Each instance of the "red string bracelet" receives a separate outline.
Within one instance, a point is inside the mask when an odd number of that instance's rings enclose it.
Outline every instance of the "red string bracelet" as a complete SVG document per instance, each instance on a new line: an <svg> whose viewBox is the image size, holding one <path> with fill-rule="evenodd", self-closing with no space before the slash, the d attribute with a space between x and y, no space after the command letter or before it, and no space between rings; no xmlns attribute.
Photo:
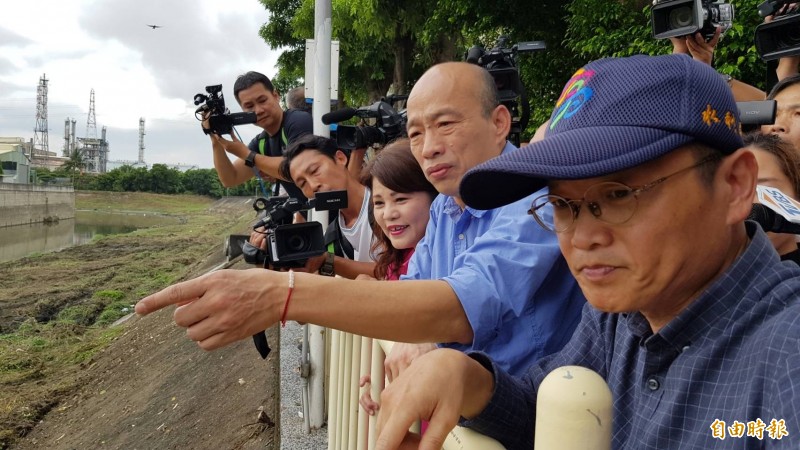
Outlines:
<svg viewBox="0 0 800 450"><path fill-rule="evenodd" d="M289 273L289 279L288 294L285 303L282 315L280 320L281 322L281 326L285 328L286 322L286 317L290 300L291 299L294 287L294 272L290 268Z"/></svg>

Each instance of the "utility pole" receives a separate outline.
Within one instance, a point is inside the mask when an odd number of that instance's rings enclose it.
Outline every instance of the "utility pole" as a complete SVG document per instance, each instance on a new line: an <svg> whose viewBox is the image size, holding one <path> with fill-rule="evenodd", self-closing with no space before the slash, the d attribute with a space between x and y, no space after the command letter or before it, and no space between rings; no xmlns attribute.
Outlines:
<svg viewBox="0 0 800 450"><path fill-rule="evenodd" d="M37 89L37 101L36 124L34 131L35 132L32 153L36 153L37 145L42 154L46 155L49 150L47 107L48 81L44 73L39 81Z"/></svg>

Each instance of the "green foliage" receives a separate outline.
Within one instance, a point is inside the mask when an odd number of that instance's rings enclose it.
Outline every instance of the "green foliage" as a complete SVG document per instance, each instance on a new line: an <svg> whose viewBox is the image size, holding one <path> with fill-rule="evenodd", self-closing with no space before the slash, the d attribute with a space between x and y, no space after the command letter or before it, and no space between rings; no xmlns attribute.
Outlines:
<svg viewBox="0 0 800 450"><path fill-rule="evenodd" d="M528 90L532 113L528 134L549 117L552 107L564 84L575 71L590 60L612 56L626 56L634 54L665 54L673 51L669 40L653 40L649 19L651 2L646 0L542 0L534 4L525 0L509 0L501 3L470 0L409 1L375 0L332 0L332 36L340 41L340 97L346 105L364 105L385 94L393 82L396 91L407 90L425 69L436 62L459 59L471 45L481 44L490 49L500 34L508 35L510 43L543 39L547 44L547 52L518 56L522 80ZM277 80L286 88L301 84L304 68L304 39L313 37L313 0L260 0L269 14L269 20L260 31L261 37L273 48L288 48L279 58ZM736 10L735 24L717 47L714 64L719 71L763 89L765 68L756 53L753 41L754 29L761 21L756 12L757 0L733 0Z"/></svg>
<svg viewBox="0 0 800 450"><path fill-rule="evenodd" d="M672 46L669 40L653 40L650 22L650 6L639 0L572 0L567 7L570 15L568 19L569 27L564 42L565 46L586 61L611 56L628 56L634 54L666 54L672 52ZM765 64L758 58L753 40L754 30L762 21L757 13L757 0L732 1L736 9L736 18L733 26L716 47L713 64L721 72L729 74L741 81L764 89Z"/></svg>
<svg viewBox="0 0 800 450"><path fill-rule="evenodd" d="M125 192L148 192L166 194L176 194L185 193L219 198L226 195L253 195L257 187L257 181L254 179L236 188L226 189L222 186L214 169L193 169L182 173L163 164L156 164L150 169L143 167L122 166L103 174L94 174L71 172L66 172L63 167L52 171L40 168L35 169L37 178L42 183L46 184L51 183L60 178L71 179L75 188L79 190L87 190ZM268 188L272 185L266 182Z"/></svg>

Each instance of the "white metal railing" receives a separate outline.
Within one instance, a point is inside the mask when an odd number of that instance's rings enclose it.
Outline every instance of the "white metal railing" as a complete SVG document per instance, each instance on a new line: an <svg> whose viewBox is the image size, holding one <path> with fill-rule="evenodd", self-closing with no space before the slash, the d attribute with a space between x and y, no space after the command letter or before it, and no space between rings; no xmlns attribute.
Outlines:
<svg viewBox="0 0 800 450"><path fill-rule="evenodd" d="M359 396L368 388L358 388L359 380L362 375L370 375L372 381L369 387L371 397L378 403L386 381L383 362L393 343L389 341L382 341L328 329L330 346L328 370L330 375L330 381L328 391L328 450L371 450L375 447L376 433L376 416L369 416L358 403ZM505 448L495 440L466 428L456 427L451 431L444 444L443 450L500 450Z"/></svg>

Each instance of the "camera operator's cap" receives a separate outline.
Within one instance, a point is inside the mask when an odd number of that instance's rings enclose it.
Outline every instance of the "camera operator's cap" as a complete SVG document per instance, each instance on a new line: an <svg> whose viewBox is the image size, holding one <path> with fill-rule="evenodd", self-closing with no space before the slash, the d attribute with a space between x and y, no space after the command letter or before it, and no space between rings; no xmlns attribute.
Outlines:
<svg viewBox="0 0 800 450"><path fill-rule="evenodd" d="M610 58L592 62L576 72L566 85L556 104L544 139L480 164L466 173L460 185L461 199L475 209L492 209L521 199L540 189L551 179L584 179L602 176L638 166L693 141L700 141L729 155L743 146L739 128L738 109L729 86L714 69L685 55L647 56L640 55L624 58Z"/></svg>

